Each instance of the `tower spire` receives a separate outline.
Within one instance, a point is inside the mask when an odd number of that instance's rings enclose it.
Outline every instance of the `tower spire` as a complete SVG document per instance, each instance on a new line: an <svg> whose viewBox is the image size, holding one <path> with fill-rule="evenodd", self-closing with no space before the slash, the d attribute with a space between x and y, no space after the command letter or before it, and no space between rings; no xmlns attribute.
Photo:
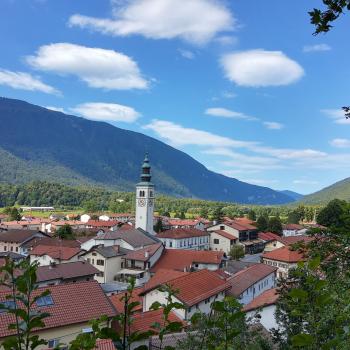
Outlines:
<svg viewBox="0 0 350 350"><path fill-rule="evenodd" d="M140 178L141 178L141 182L148 182L148 184L151 180L151 167L149 161L148 153L146 153L145 156L142 166L142 170Z"/></svg>

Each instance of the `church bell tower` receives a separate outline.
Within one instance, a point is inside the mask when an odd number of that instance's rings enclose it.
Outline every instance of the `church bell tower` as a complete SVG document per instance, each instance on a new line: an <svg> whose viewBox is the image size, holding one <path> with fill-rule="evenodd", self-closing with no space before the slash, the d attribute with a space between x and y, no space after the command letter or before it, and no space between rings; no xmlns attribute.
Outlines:
<svg viewBox="0 0 350 350"><path fill-rule="evenodd" d="M153 225L154 199L154 186L151 182L151 168L149 162L148 155L146 154L142 167L141 177L141 181L136 186L136 205L135 224L135 228L140 228L146 231L151 234L154 234Z"/></svg>

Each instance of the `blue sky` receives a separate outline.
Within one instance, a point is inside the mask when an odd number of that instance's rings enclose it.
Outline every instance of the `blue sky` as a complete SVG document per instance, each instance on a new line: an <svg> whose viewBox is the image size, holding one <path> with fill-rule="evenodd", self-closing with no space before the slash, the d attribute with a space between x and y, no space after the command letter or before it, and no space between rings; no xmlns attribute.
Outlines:
<svg viewBox="0 0 350 350"><path fill-rule="evenodd" d="M116 0L1 0L0 5L1 58L0 63L0 95L25 100L29 102L95 120L105 120L116 126L148 134L186 152L212 170L244 181L277 189L289 189L304 193L310 193L350 176L350 122L344 119L339 107L350 103L350 78L348 36L350 25L350 16L342 16L330 33L314 37L307 12L313 8L321 6L321 1L265 0Z"/></svg>

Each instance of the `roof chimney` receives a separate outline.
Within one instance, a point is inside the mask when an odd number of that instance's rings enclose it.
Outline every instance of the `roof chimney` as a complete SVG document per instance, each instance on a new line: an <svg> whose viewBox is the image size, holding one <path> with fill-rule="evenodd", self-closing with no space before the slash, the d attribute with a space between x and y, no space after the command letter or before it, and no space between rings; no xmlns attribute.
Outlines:
<svg viewBox="0 0 350 350"><path fill-rule="evenodd" d="M146 250L144 254L145 258L148 258L149 256L149 252L147 251Z"/></svg>

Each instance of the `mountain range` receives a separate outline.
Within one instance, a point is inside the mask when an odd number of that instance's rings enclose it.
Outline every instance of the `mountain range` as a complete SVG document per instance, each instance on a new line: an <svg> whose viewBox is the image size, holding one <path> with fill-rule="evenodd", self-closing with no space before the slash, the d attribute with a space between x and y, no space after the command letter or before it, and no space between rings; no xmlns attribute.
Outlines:
<svg viewBox="0 0 350 350"><path fill-rule="evenodd" d="M4 98L0 98L0 123L1 127L0 148L0 183L25 183L36 180L42 180L73 185L90 185L127 191L134 190L135 183L139 180L140 166L146 151L151 159L153 179L158 191L170 195L251 204L284 204L295 200L291 194L279 192L269 188L250 184L213 172L185 153L149 136L113 126L107 123L94 121L54 111L19 100Z"/></svg>

